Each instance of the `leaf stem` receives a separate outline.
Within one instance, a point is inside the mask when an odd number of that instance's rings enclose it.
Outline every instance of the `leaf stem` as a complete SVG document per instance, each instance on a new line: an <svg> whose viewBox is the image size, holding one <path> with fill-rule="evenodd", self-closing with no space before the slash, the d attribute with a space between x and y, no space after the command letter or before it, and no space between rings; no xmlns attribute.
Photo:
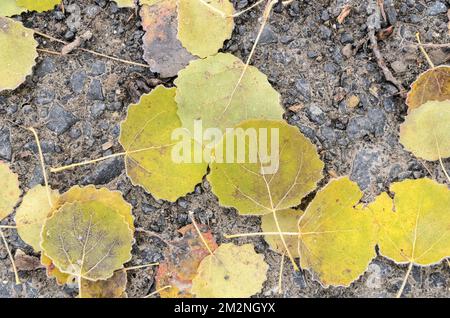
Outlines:
<svg viewBox="0 0 450 318"><path fill-rule="evenodd" d="M16 285L22 284L21 283L16 266L11 252L5 237L3 232L0 228L0 235L2 239L8 255L12 264L13 270L15 277Z"/></svg>
<svg viewBox="0 0 450 318"><path fill-rule="evenodd" d="M133 266L124 268L125 272L126 271L141 269L146 268L154 266L158 266L159 264L157 261L156 263L142 264L144 265Z"/></svg>
<svg viewBox="0 0 450 318"><path fill-rule="evenodd" d="M214 253L213 252L207 243L202 234L195 220L194 213L191 211L189 211L189 216L195 228L198 233L198 234L202 241L205 246L210 254L214 257L215 257Z"/></svg>
<svg viewBox="0 0 450 318"><path fill-rule="evenodd" d="M281 255L280 266L278 281L278 293L281 294L282 294L282 275L284 267L284 263L285 253L284 253Z"/></svg>
<svg viewBox="0 0 450 318"><path fill-rule="evenodd" d="M243 237L262 236L267 236L271 235L273 236L280 235L280 233L284 235L293 236L299 236L300 233L296 232L253 232L249 233L245 233L228 235L224 235L225 238L229 239Z"/></svg>
<svg viewBox="0 0 450 318"><path fill-rule="evenodd" d="M295 271L299 271L300 270L295 261L289 249L285 240L282 232L278 220L275 209L273 212L273 214L274 220L280 237L285 249L288 256L293 266Z"/></svg>
<svg viewBox="0 0 450 318"><path fill-rule="evenodd" d="M78 167L95 163L109 159L116 157L123 156L127 154L127 152L122 152L114 154L113 154L99 158L78 163L76 163L64 166L57 168L52 168L49 170L53 173L61 172L62 171L67 170Z"/></svg>
<svg viewBox="0 0 450 318"><path fill-rule="evenodd" d="M171 285L167 285L151 293L146 296L142 297L145 298L149 298L154 295L161 292L161 291L169 288L173 288L172 287Z"/></svg>
<svg viewBox="0 0 450 318"><path fill-rule="evenodd" d="M400 298L403 293L404 289L406 285L407 280L409 277L414 263L410 262L406 273L401 286L396 296L396 298Z"/></svg>
<svg viewBox="0 0 450 318"><path fill-rule="evenodd" d="M435 66L431 59L424 48L421 42L420 35L420 34L418 31L416 34L416 38L420 49L422 53L425 57L428 63L432 69L436 67Z"/></svg>

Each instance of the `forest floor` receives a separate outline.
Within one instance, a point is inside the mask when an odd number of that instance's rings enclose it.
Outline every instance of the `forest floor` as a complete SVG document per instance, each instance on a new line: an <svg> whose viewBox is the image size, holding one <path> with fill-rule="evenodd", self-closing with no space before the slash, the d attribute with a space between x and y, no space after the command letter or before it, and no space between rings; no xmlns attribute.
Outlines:
<svg viewBox="0 0 450 318"><path fill-rule="evenodd" d="M270 82L281 95L287 122L297 127L316 145L325 164L325 177L320 186L324 185L333 175L349 175L365 193L364 200L369 201L395 181L428 176L443 183L444 177L438 164L420 161L403 149L398 140L398 130L406 113L406 106L396 87L385 80L371 48L368 35L369 1L349 0L296 0L286 7L276 7L269 20L251 63L268 76ZM0 94L0 159L10 162L14 172L18 173L24 191L43 182L33 135L18 126L35 127L39 132L47 166L53 167L100 157L122 151L117 139L121 120L125 118L128 105L160 83L171 87L174 79L161 79L149 70L78 51L67 56L40 53L33 75L15 91ZM132 185L125 172L123 159L116 158L104 162L50 175L50 186L63 192L75 185L92 184L122 191L126 200L133 205L136 226L156 232L168 240L177 236L176 230L190 222L187 212L194 211L199 222L208 225L218 242L226 242L224 234L260 231L260 218L238 216L235 210L221 207L205 179L193 192L173 203L155 199L141 188ZM88 30L94 35L85 47L102 53L142 63L142 30L139 18L132 9L118 9L114 3L103 0L64 0L66 12L26 13L18 17L26 26L67 41ZM447 12L450 7L450 0L385 0L387 23L382 20L381 28L394 25L393 34L378 43L381 53L397 79L407 88L419 74L429 67L415 44L415 34L419 31L425 43L448 43L450 39ZM237 243L252 242L271 267L263 291L255 297L393 297L398 290L407 268L379 256L373 260L366 273L349 287L324 288L307 272L294 272L287 258L283 273L283 294L277 294L281 256L270 250L262 237L236 239ZM58 286L54 279L47 278L44 269L19 272L23 284L16 285L6 249L0 246L0 297L74 297L77 293L76 286ZM450 297L450 270L447 261L427 268L414 267L403 294L407 297ZM248 56L260 25L263 7L259 6L234 20L236 24L232 38L226 42L223 49L245 60ZM165 244L156 238L137 231L132 260L127 266L162 261ZM142 297L154 290L154 269L128 271L128 297ZM19 238L15 230L6 230L6 235L13 252L20 249L29 255L34 255L32 249ZM445 64L450 58L450 50L428 49L430 56L436 65ZM41 48L58 51L62 46L37 35ZM354 7L342 25L335 20L346 3ZM236 9L243 9L255 1L233 0Z"/></svg>

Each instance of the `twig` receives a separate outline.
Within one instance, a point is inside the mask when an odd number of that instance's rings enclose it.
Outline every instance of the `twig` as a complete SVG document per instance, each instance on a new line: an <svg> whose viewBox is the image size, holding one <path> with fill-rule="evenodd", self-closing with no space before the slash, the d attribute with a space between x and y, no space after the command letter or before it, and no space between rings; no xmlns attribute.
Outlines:
<svg viewBox="0 0 450 318"><path fill-rule="evenodd" d="M19 278L17 269L15 264L14 259L10 250L8 244L4 235L3 231L0 228L0 235L6 248L8 255L12 264L13 269L15 277L16 283L17 285L21 284L20 278Z"/></svg>
<svg viewBox="0 0 450 318"><path fill-rule="evenodd" d="M410 262L406 273L404 279L400 288L396 296L396 298L400 298L403 293L405 287L410 274L414 263Z"/></svg>

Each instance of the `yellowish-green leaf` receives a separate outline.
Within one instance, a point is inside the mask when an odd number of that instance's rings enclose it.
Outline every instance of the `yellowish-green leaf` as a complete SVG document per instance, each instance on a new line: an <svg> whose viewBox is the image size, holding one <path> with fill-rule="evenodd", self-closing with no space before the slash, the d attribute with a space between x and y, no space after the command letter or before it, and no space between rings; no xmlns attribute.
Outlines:
<svg viewBox="0 0 450 318"><path fill-rule="evenodd" d="M62 273L53 263L53 262L50 258L46 256L44 252L41 252L41 264L45 266L47 275L50 279L52 277L56 279L57 284L61 286L70 283L74 283L76 279L77 278L73 276L66 273Z"/></svg>
<svg viewBox="0 0 450 318"><path fill-rule="evenodd" d="M43 11L53 10L55 6L60 4L62 0L16 0L17 5L24 8L28 9L30 11L45 12Z"/></svg>
<svg viewBox="0 0 450 318"><path fill-rule="evenodd" d="M121 123L121 132L119 140L126 152L125 161L127 173L133 184L141 186L156 198L174 201L189 192L193 191L196 184L200 183L206 171L207 163L179 163L173 160L172 151L177 142L171 139L174 130L182 126L177 115L177 106L174 99L175 89L168 89L158 85L151 93L142 96L138 104L129 105L127 118Z"/></svg>
<svg viewBox="0 0 450 318"><path fill-rule="evenodd" d="M59 202L59 206L60 206L66 203L83 202L94 201L99 202L107 206L111 209L123 216L125 220L134 232L134 218L132 214L132 207L129 203L124 200L121 192L117 191L112 191L106 188L101 188L97 189L94 185L89 185L84 187L77 186L71 187L68 191L61 195Z"/></svg>
<svg viewBox="0 0 450 318"><path fill-rule="evenodd" d="M15 206L21 194L19 186L18 176L10 170L9 165L5 163L0 161L0 221L12 213Z"/></svg>
<svg viewBox="0 0 450 318"><path fill-rule="evenodd" d="M379 231L378 242L381 254L399 263L413 263L419 265L426 266L437 263L450 255L450 191L446 185L438 183L428 178L413 180L406 180L392 184L389 191L395 194L393 201L384 192L381 196L384 208L378 210L375 214L375 222Z"/></svg>
<svg viewBox="0 0 450 318"><path fill-rule="evenodd" d="M37 50L36 52L37 43L33 36L33 31L24 27L21 23L8 18L0 17L0 91L8 89L15 89L25 80L26 76L32 74L32 68L35 64L35 60L37 56Z"/></svg>
<svg viewBox="0 0 450 318"><path fill-rule="evenodd" d="M407 116L405 121L400 127L400 141L406 149L410 151L416 156L429 161L434 161L440 158L445 158L450 157L450 100L441 102L437 101L431 101L426 103L420 107L411 111Z"/></svg>
<svg viewBox="0 0 450 318"><path fill-rule="evenodd" d="M370 262L376 255L375 251L376 237L372 222L372 206L370 205L366 208L359 206L355 208L362 196L357 184L345 177L333 180L317 193L314 199L308 206L299 223L300 239L299 250L301 268L310 270L317 275L320 282L325 286L334 285L347 286L364 273Z"/></svg>
<svg viewBox="0 0 450 318"><path fill-rule="evenodd" d="M123 298L127 296L125 292L127 284L127 275L125 270L117 270L113 276L106 280L91 281L83 279L81 287L83 292L81 294L83 298Z"/></svg>
<svg viewBox="0 0 450 318"><path fill-rule="evenodd" d="M221 53L204 59L192 61L186 69L180 71L175 83L177 87L176 98L178 105L178 113L184 127L188 129L193 136L195 120L202 120L203 129L212 128L220 128L224 133L226 128L232 128L247 119L268 119L281 120L284 112L280 104L280 95L272 88L265 75L260 72L257 68L250 66L247 70L242 80L238 85L239 80L245 64L236 57L230 54Z"/></svg>
<svg viewBox="0 0 450 318"><path fill-rule="evenodd" d="M16 0L1 0L0 3L0 16L6 17L16 15L28 10L17 5Z"/></svg>
<svg viewBox="0 0 450 318"><path fill-rule="evenodd" d="M86 279L95 281L100 279L104 280L110 278L116 270L121 269L124 263L131 259L131 251L133 239L133 232L122 215L113 211L109 206L97 201L66 203L46 221L42 231L42 238L41 247L46 254L60 271L74 276L79 279Z"/></svg>
<svg viewBox="0 0 450 318"><path fill-rule="evenodd" d="M443 101L450 100L450 67L445 65L433 68L421 74L411 86L411 90L408 94L406 102L410 110L417 108L429 101Z"/></svg>
<svg viewBox="0 0 450 318"><path fill-rule="evenodd" d="M298 223L299 219L303 212L298 210L289 209L285 210L276 212L277 219L282 233L298 233ZM273 214L266 214L261 217L262 222L261 227L263 232L270 233L278 233L278 227L276 226L275 219ZM281 254L285 254L286 250L283 243L278 235L271 235L273 234L264 236L266 241L274 251ZM294 257L299 257L298 252L298 245L299 235L284 235L285 241L289 249L290 254Z"/></svg>
<svg viewBox="0 0 450 318"><path fill-rule="evenodd" d="M50 204L46 186L38 185L28 191L25 195L20 206L19 207L16 212L15 219L18 233L23 241L32 246L36 252L40 251L41 231L46 220L52 213L52 207ZM59 192L55 190L49 190L51 201L57 204L59 197Z"/></svg>
<svg viewBox="0 0 450 318"><path fill-rule="evenodd" d="M323 163L318 156L316 148L308 139L299 132L298 128L289 125L283 121L255 120L248 120L237 126L244 131L255 131L253 140L260 140L262 134L267 131L267 143L262 143L257 147L239 134L227 134L217 146L215 155L217 160L219 156L218 149L223 149L222 154L226 154L226 146L234 139L234 164L225 159L226 163L212 162L211 171L208 177L214 193L219 199L220 205L236 208L240 214L246 214L261 215L287 209L300 204L302 198L317 187L317 183L322 177ZM239 164L237 158L239 144L245 140L245 162ZM278 147L271 149L278 141ZM254 159L254 163L250 162L250 156ZM278 131L278 138L274 133Z"/></svg>
<svg viewBox="0 0 450 318"><path fill-rule="evenodd" d="M197 276L192 280L192 292L198 297L203 298L207 297L216 298L243 298L249 297L261 291L266 278L268 267L262 255L256 253L252 244L246 244L241 246L237 246L231 243L227 243L218 247L214 253L204 258L199 267Z"/></svg>
<svg viewBox="0 0 450 318"><path fill-rule="evenodd" d="M228 0L178 0L178 37L183 45L187 50L193 54L203 58L214 54L222 47L225 40L230 38L234 27L234 23L232 15L234 11L232 3Z"/></svg>

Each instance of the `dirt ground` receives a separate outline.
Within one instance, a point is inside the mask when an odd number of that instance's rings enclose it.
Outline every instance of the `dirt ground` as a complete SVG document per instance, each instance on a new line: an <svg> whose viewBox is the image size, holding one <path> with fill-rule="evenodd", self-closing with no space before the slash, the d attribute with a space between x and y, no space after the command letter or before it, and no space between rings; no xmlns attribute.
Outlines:
<svg viewBox="0 0 450 318"><path fill-rule="evenodd" d="M272 84L282 97L286 120L300 129L317 146L322 159L326 163L324 184L330 179L329 172L352 177L365 193L364 200L369 201L395 181L427 176L444 183L444 177L438 164L418 161L398 143L398 129L406 113L406 107L395 86L385 81L369 45L367 24L372 0L296 0L286 8L276 7L264 32L252 63L268 76ZM160 82L170 87L174 79L161 79L146 69L79 52L64 57L41 52L32 76L14 92L0 93L0 159L11 162L12 168L19 175L23 192L43 181L33 136L19 126L33 126L39 131L47 166L57 166L97 158L122 150L117 140L120 121L125 118L127 106ZM91 183L122 191L126 200L132 204L136 226L157 232L167 239L175 238L177 229L189 223L188 210L194 211L199 221L210 226L218 242L226 242L222 234L260 231L260 220L256 217L241 217L232 209L220 207L206 180L191 193L174 203L156 200L139 187L134 187L126 176L123 162L120 158L50 176L50 183L53 188L65 191L74 185ZM67 41L88 29L94 34L85 47L110 55L142 63L142 27L133 9L117 9L116 4L103 0L64 0L66 12L28 13L16 18L23 21L25 25ZM395 27L392 35L379 43L381 52L398 80L406 87L427 67L426 61L413 44L416 32L420 32L425 43L449 43L447 11L450 7L449 0L384 0L388 21ZM263 253L270 267L269 276L259 297L394 297L406 272L406 267L380 257L373 260L366 273L349 287L324 288L307 272L295 273L286 259L283 274L283 295L276 294L280 256L269 249L262 237L233 240L238 243L253 242L258 253ZM53 279L48 279L44 269L20 273L23 284L16 286L5 248L0 246L0 297L73 297L76 293L76 286L59 287ZM404 293L406 297L450 297L450 270L447 262L426 268L414 267ZM260 24L262 6L236 19L235 31L223 50L243 59L247 58ZM137 265L163 260L164 245L159 239L137 232L132 261L127 266ZM154 270L145 269L128 272L128 297L141 297L154 290ZM20 249L32 256L33 250L20 240L15 230L7 230L6 234L12 250ZM449 50L429 49L430 55L436 65L445 64L450 58ZM342 26L336 23L336 18L346 3L353 5L353 9ZM59 50L61 46L37 36L41 48ZM234 0L235 7L240 10L256 1ZM358 99L360 104L353 108L350 101ZM4 223L14 224L12 216ZM287 109L296 105L297 113Z"/></svg>

